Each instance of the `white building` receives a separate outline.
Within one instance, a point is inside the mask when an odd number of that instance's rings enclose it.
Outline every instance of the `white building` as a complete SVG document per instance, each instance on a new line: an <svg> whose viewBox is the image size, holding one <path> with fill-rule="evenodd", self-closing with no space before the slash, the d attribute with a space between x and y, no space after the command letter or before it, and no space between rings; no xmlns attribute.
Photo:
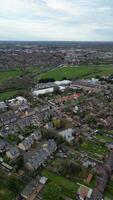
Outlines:
<svg viewBox="0 0 113 200"><path fill-rule="evenodd" d="M74 139L73 132L74 134L74 129L70 128L69 128L65 130L58 133L58 134L64 138L67 142L71 143Z"/></svg>
<svg viewBox="0 0 113 200"><path fill-rule="evenodd" d="M70 85L71 83L72 82L68 80L64 80L62 81L55 81L55 82L51 84L51 85L52 86L47 88L45 84L43 85L43 89L36 89L33 91L33 95L36 96L47 94L52 93L54 92L54 88L55 84L57 86L59 86L59 90L63 92L65 90L66 86ZM50 85L50 83L48 84Z"/></svg>
<svg viewBox="0 0 113 200"><path fill-rule="evenodd" d="M34 96L37 96L47 94L55 92L54 91L54 87L52 87L50 88L42 89L38 90L34 90L33 93ZM63 92L65 89L65 87L63 86L59 86L59 90Z"/></svg>
<svg viewBox="0 0 113 200"><path fill-rule="evenodd" d="M64 80L60 81L55 81L55 84L59 86L66 86L71 84L71 81L69 80Z"/></svg>

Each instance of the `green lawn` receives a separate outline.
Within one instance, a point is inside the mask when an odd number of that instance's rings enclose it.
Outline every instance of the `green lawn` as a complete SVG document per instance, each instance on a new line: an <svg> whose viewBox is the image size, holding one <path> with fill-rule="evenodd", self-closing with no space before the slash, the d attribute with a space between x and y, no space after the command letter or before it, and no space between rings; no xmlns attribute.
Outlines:
<svg viewBox="0 0 113 200"><path fill-rule="evenodd" d="M42 74L41 73L40 79L50 78L54 78L56 80L61 80L66 77L66 78L70 79L71 78L80 78L95 77L97 75L101 75L101 76L105 75L109 75L113 73L113 66L105 65L103 66L96 66L98 67L92 66L78 66L80 67L76 66L71 67L73 66L67 66L60 68L55 69Z"/></svg>
<svg viewBox="0 0 113 200"><path fill-rule="evenodd" d="M13 91L9 91L0 93L0 101L1 101L11 98L16 95L17 95L19 91L17 90L11 90Z"/></svg>
<svg viewBox="0 0 113 200"><path fill-rule="evenodd" d="M97 135L96 138L100 140L103 140L105 142L113 142L113 139L111 137L107 136L104 134L102 135Z"/></svg>
<svg viewBox="0 0 113 200"><path fill-rule="evenodd" d="M11 78L19 76L22 74L22 70L18 69L14 70L2 71L0 73L0 82L3 82Z"/></svg>
<svg viewBox="0 0 113 200"><path fill-rule="evenodd" d="M107 152L107 148L98 143L97 145L96 143L87 141L88 142L84 142L81 146L81 149L91 153L94 154L101 154L99 155L106 153Z"/></svg>
<svg viewBox="0 0 113 200"><path fill-rule="evenodd" d="M105 196L109 198L111 200L112 200L113 194L113 181L111 179L108 183L107 188L106 186Z"/></svg>
<svg viewBox="0 0 113 200"><path fill-rule="evenodd" d="M69 66L71 67L66 67L58 68L54 70L52 70L48 72L41 75L42 80L44 78L54 78L56 80L63 80L61 79L65 77L68 78L73 78L82 77L88 75L89 75L94 72L95 72L96 68L92 67L73 67Z"/></svg>
<svg viewBox="0 0 113 200"><path fill-rule="evenodd" d="M18 195L18 191L20 194L21 190L25 187L25 184L21 181L17 179L17 178L13 176L13 178L9 176L8 176L4 173L1 171L0 172L0 200L15 200L15 197Z"/></svg>
<svg viewBox="0 0 113 200"><path fill-rule="evenodd" d="M51 181L60 186L63 190L63 195L66 195L73 198L73 196L74 198L78 187L78 186L77 184L61 176L59 176L45 169L44 171L43 169L42 175L45 176Z"/></svg>
<svg viewBox="0 0 113 200"><path fill-rule="evenodd" d="M25 73L33 73L37 75L38 74L42 71L41 70L39 67L30 67L24 70L18 68L16 69L4 71L0 71L0 83L2 83L12 78L15 78L24 74Z"/></svg>

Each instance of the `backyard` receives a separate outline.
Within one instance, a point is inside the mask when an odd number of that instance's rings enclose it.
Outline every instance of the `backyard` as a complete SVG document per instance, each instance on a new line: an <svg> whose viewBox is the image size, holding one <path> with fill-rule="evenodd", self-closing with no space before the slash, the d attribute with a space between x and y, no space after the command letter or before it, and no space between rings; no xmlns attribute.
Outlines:
<svg viewBox="0 0 113 200"><path fill-rule="evenodd" d="M14 176L7 176L4 172L0 171L0 200L14 200L15 198L21 191L24 187L25 186L23 182L19 180Z"/></svg>
<svg viewBox="0 0 113 200"><path fill-rule="evenodd" d="M49 180L49 181L53 182L61 187L63 191L63 195L65 196L65 195L67 196L75 199L75 196L78 186L77 184L61 176L59 176L55 174L54 173L49 171L45 169L44 171L43 169L42 175L47 177Z"/></svg>

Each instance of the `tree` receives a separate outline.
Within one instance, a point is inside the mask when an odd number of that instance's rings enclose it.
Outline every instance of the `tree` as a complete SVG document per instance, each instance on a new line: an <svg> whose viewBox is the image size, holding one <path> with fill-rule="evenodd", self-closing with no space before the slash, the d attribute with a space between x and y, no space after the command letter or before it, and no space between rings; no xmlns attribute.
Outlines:
<svg viewBox="0 0 113 200"><path fill-rule="evenodd" d="M43 195L43 199L46 200L61 200L61 188L57 185L51 182L52 183L50 183L44 188Z"/></svg>
<svg viewBox="0 0 113 200"><path fill-rule="evenodd" d="M53 125L56 129L60 129L61 127L61 120L59 119L54 119L53 121Z"/></svg>
<svg viewBox="0 0 113 200"><path fill-rule="evenodd" d="M22 168L24 164L24 160L23 156L19 156L21 157L17 158L16 163L17 167L17 171L18 170Z"/></svg>
<svg viewBox="0 0 113 200"><path fill-rule="evenodd" d="M68 161L63 161L62 163L62 167L60 171L60 173L64 176L69 175L72 179L73 176L78 175L81 173L82 169L80 164L76 164L72 161L66 162Z"/></svg>
<svg viewBox="0 0 113 200"><path fill-rule="evenodd" d="M7 182L7 188L11 191L15 193L13 194L17 194L20 193L20 184L17 179L13 176L9 177L9 178Z"/></svg>
<svg viewBox="0 0 113 200"><path fill-rule="evenodd" d="M42 130L43 136L45 139L54 139L55 140L57 144L61 144L65 142L64 138L61 136L57 134L55 130L43 128Z"/></svg>

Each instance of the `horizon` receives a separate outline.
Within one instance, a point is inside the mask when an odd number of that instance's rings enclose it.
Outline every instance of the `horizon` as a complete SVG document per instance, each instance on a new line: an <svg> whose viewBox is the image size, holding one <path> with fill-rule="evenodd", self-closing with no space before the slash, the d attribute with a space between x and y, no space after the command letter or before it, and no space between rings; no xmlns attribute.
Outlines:
<svg viewBox="0 0 113 200"><path fill-rule="evenodd" d="M92 41L94 40L90 41L91 40L78 41L74 40L76 41L72 40L0 40L0 42L68 42L81 43L87 43L85 42L93 43L97 42L98 43L113 43L113 41L106 41L108 40L104 41Z"/></svg>

